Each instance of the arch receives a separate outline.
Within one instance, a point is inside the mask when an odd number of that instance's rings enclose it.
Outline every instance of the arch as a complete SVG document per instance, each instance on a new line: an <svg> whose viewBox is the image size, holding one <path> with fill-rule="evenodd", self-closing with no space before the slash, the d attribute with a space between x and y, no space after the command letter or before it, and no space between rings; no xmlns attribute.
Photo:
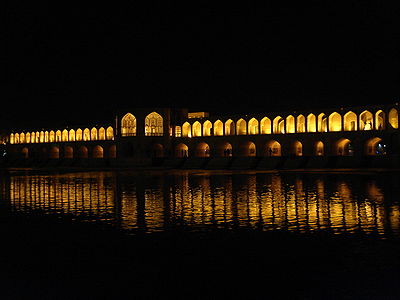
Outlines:
<svg viewBox="0 0 400 300"><path fill-rule="evenodd" d="M315 144L315 155L318 156L324 156L324 143L321 141L317 141Z"/></svg>
<svg viewBox="0 0 400 300"><path fill-rule="evenodd" d="M371 156L387 155L386 154L386 145L381 138L377 137L375 137L366 141L365 146L365 154Z"/></svg>
<svg viewBox="0 0 400 300"><path fill-rule="evenodd" d="M97 146L93 147L92 153L92 157L96 159L100 158L104 158L104 151L103 147L99 146L101 145L95 145Z"/></svg>
<svg viewBox="0 0 400 300"><path fill-rule="evenodd" d="M316 120L316 116L312 113L310 113L307 117L307 132L315 132L317 131Z"/></svg>
<svg viewBox="0 0 400 300"><path fill-rule="evenodd" d="M245 120L241 118L241 119L238 120L236 124L236 131L237 135L246 135L247 133L247 125Z"/></svg>
<svg viewBox="0 0 400 300"><path fill-rule="evenodd" d="M82 129L78 128L76 131L75 138L76 136L76 141L82 141L83 139L83 133Z"/></svg>
<svg viewBox="0 0 400 300"><path fill-rule="evenodd" d="M357 129L357 116L354 112L350 111L344 115L344 131L356 131Z"/></svg>
<svg viewBox="0 0 400 300"><path fill-rule="evenodd" d="M163 136L163 119L161 115L156 112L152 112L146 116L145 121L145 136Z"/></svg>
<svg viewBox="0 0 400 300"><path fill-rule="evenodd" d="M35 143L39 143L40 141L40 133L37 131L35 134Z"/></svg>
<svg viewBox="0 0 400 300"><path fill-rule="evenodd" d="M22 133L20 133L19 138L19 142L21 143L25 143L25 135L22 131Z"/></svg>
<svg viewBox="0 0 400 300"><path fill-rule="evenodd" d="M193 137L200 137L202 135L201 128L202 127L200 122L198 121L197 121L193 123L192 127Z"/></svg>
<svg viewBox="0 0 400 300"><path fill-rule="evenodd" d="M211 136L212 124L209 120L208 120L203 123L203 136Z"/></svg>
<svg viewBox="0 0 400 300"><path fill-rule="evenodd" d="M82 147L79 147L77 155L78 153L78 158L88 158L88 148L85 146L80 146Z"/></svg>
<svg viewBox="0 0 400 300"><path fill-rule="evenodd" d="M64 158L68 159L72 159L73 157L73 147L69 146L65 146L64 149Z"/></svg>
<svg viewBox="0 0 400 300"><path fill-rule="evenodd" d="M164 148L162 144L156 143L151 146L151 157L156 158L160 158L164 157Z"/></svg>
<svg viewBox="0 0 400 300"><path fill-rule="evenodd" d="M261 121L260 123L261 129L261 134L271 134L271 121L268 117L264 117Z"/></svg>
<svg viewBox="0 0 400 300"><path fill-rule="evenodd" d="M86 127L83 131L83 141L90 141L90 130L87 128Z"/></svg>
<svg viewBox="0 0 400 300"><path fill-rule="evenodd" d="M186 122L182 125L182 136L185 137L190 137L192 136L191 127L190 123Z"/></svg>
<svg viewBox="0 0 400 300"><path fill-rule="evenodd" d="M60 130L57 130L55 134L56 142L61 142L62 140L62 134Z"/></svg>
<svg viewBox="0 0 400 300"><path fill-rule="evenodd" d="M93 127L90 132L90 140L94 141L98 140L98 132L97 128Z"/></svg>
<svg viewBox="0 0 400 300"><path fill-rule="evenodd" d="M295 133L295 118L291 115L290 115L286 117L286 133Z"/></svg>
<svg viewBox="0 0 400 300"><path fill-rule="evenodd" d="M354 151L350 140L346 138L342 138L335 143L335 154L339 156L352 156L354 153Z"/></svg>
<svg viewBox="0 0 400 300"><path fill-rule="evenodd" d="M382 110L378 110L375 114L375 129L378 130L384 130L385 128L385 114Z"/></svg>
<svg viewBox="0 0 400 300"><path fill-rule="evenodd" d="M388 118L389 123L393 129L398 129L398 113L397 109L393 108L389 111Z"/></svg>
<svg viewBox="0 0 400 300"><path fill-rule="evenodd" d="M305 123L305 119L304 115L301 114L297 116L297 120L296 124L297 124L296 132L301 133L302 133L306 132Z"/></svg>
<svg viewBox="0 0 400 300"><path fill-rule="evenodd" d="M177 158L181 158L188 157L189 155L189 150L188 146L182 143L181 143L177 145L175 149L175 155Z"/></svg>
<svg viewBox="0 0 400 300"><path fill-rule="evenodd" d="M108 152L108 157L111 158L116 158L117 154L116 145L111 145L110 147L109 145Z"/></svg>
<svg viewBox="0 0 400 300"><path fill-rule="evenodd" d="M12 132L10 135L10 144L15 144L15 137L14 139L15 136Z"/></svg>
<svg viewBox="0 0 400 300"><path fill-rule="evenodd" d="M113 127L109 126L108 128L107 126L106 133L106 139L109 140L114 140L114 132Z"/></svg>
<svg viewBox="0 0 400 300"><path fill-rule="evenodd" d="M21 152L22 158L27 159L29 158L29 151L28 147L23 147L21 150Z"/></svg>
<svg viewBox="0 0 400 300"><path fill-rule="evenodd" d="M75 130L73 129L71 129L68 134L68 140L71 141L75 141Z"/></svg>
<svg viewBox="0 0 400 300"><path fill-rule="evenodd" d="M66 130L65 128L62 132L62 141L64 142L68 142L68 136L69 138L68 132L67 128Z"/></svg>
<svg viewBox="0 0 400 300"><path fill-rule="evenodd" d="M334 112L330 114L328 119L329 121L329 131L332 132L337 132L342 130L342 118L340 114L336 112Z"/></svg>
<svg viewBox="0 0 400 300"><path fill-rule="evenodd" d="M214 126L213 131L214 136L223 136L223 124L221 120L218 120L214 122Z"/></svg>
<svg viewBox="0 0 400 300"><path fill-rule="evenodd" d="M231 157L232 155L232 145L228 142L224 142L219 144L218 143L217 150L217 155L221 157Z"/></svg>
<svg viewBox="0 0 400 300"><path fill-rule="evenodd" d="M200 142L202 143L197 144L195 151L195 156L198 157L209 157L210 155L210 148L208 144L204 142Z"/></svg>
<svg viewBox="0 0 400 300"><path fill-rule="evenodd" d="M322 113L318 115L318 123L317 121L318 132L326 132L328 131L327 124L327 118L325 114L323 113Z"/></svg>
<svg viewBox="0 0 400 300"><path fill-rule="evenodd" d="M239 156L248 157L255 157L256 155L256 147L255 143L251 142L250 140L239 145Z"/></svg>
<svg viewBox="0 0 400 300"><path fill-rule="evenodd" d="M14 143L16 144L20 143L20 136L17 132L14 136Z"/></svg>
<svg viewBox="0 0 400 300"><path fill-rule="evenodd" d="M248 122L248 133L252 135L258 135L259 133L259 123L257 119L253 118Z"/></svg>
<svg viewBox="0 0 400 300"><path fill-rule="evenodd" d="M49 133L49 142L51 143L55 142L55 133L52 129Z"/></svg>
<svg viewBox="0 0 400 300"><path fill-rule="evenodd" d="M30 133L31 132L27 132L25 136L25 141L26 143L30 143L31 142Z"/></svg>
<svg viewBox="0 0 400 300"><path fill-rule="evenodd" d="M98 131L98 139L101 140L106 140L106 132L104 128L102 127L100 127Z"/></svg>
<svg viewBox="0 0 400 300"><path fill-rule="evenodd" d="M137 126L136 128L137 123L136 118L133 114L129 113L128 113L124 115L124 116L121 120L121 135L124 136L136 136Z"/></svg>
<svg viewBox="0 0 400 300"><path fill-rule="evenodd" d="M303 154L303 146L301 142L297 140L293 142L291 146L291 155L296 156L302 156Z"/></svg>
<svg viewBox="0 0 400 300"><path fill-rule="evenodd" d="M39 141L40 143L44 143L45 141L44 131L41 131L39 135Z"/></svg>
<svg viewBox="0 0 400 300"><path fill-rule="evenodd" d="M49 132L47 131L45 131L44 136L44 142L47 143L49 142Z"/></svg>
<svg viewBox="0 0 400 300"><path fill-rule="evenodd" d="M359 129L362 130L370 130L374 129L373 122L374 124L372 113L367 110L364 110L359 116Z"/></svg>
<svg viewBox="0 0 400 300"><path fill-rule="evenodd" d="M226 136L231 135L235 135L235 125L233 121L234 120L228 119L225 123L225 134Z"/></svg>
<svg viewBox="0 0 400 300"><path fill-rule="evenodd" d="M266 144L265 151L264 155L267 156L281 156L281 144L275 140L271 140Z"/></svg>
<svg viewBox="0 0 400 300"><path fill-rule="evenodd" d="M53 147L50 147L49 156L50 159L59 159L59 147L55 146L51 146Z"/></svg>
<svg viewBox="0 0 400 300"><path fill-rule="evenodd" d="M274 118L273 123L273 133L276 134L281 134L285 133L285 123L283 118L279 116L278 116Z"/></svg>

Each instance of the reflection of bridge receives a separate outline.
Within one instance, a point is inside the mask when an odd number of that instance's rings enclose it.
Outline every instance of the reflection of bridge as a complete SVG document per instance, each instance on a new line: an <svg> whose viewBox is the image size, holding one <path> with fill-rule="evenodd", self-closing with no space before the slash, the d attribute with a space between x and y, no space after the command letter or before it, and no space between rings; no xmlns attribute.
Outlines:
<svg viewBox="0 0 400 300"><path fill-rule="evenodd" d="M394 105L359 107L336 110L283 112L279 113L258 113L253 115L224 117L210 116L206 113L189 113L185 110L157 109L139 109L133 112L117 116L114 125L88 127L12 132L2 137L6 144L9 162L32 160L40 161L49 160L74 161L78 160L107 161L119 165L145 165L155 161L171 166L178 166L179 161L195 158L199 162L198 167L203 166L206 161L210 167L226 167L234 161L254 161L247 166L253 165L257 157L257 162L290 160L299 162L320 161L319 166L332 165L332 161L366 161L391 161L399 155L398 146L398 106Z"/></svg>

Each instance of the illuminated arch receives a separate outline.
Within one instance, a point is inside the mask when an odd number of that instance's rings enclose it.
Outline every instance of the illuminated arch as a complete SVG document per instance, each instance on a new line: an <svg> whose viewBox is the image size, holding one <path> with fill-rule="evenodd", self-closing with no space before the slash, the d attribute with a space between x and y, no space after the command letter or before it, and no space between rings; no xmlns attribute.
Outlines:
<svg viewBox="0 0 400 300"><path fill-rule="evenodd" d="M57 130L56 133L56 142L61 142L62 140L62 134L60 130Z"/></svg>
<svg viewBox="0 0 400 300"><path fill-rule="evenodd" d="M78 153L78 158L79 158L83 159L88 158L88 148L85 146L81 146L80 148L79 146Z"/></svg>
<svg viewBox="0 0 400 300"><path fill-rule="evenodd" d="M47 131L45 131L44 136L44 142L47 143L49 142L49 132Z"/></svg>
<svg viewBox="0 0 400 300"><path fill-rule="evenodd" d="M106 140L106 133L104 128L102 126L100 129L99 127L98 134L98 139L101 140Z"/></svg>
<svg viewBox="0 0 400 300"><path fill-rule="evenodd" d="M217 155L221 157L231 157L232 155L232 145L228 142L224 142L219 144L218 143L217 150Z"/></svg>
<svg viewBox="0 0 400 300"><path fill-rule="evenodd" d="M384 130L385 128L385 114L382 110L378 110L375 114L375 129L378 130Z"/></svg>
<svg viewBox="0 0 400 300"><path fill-rule="evenodd" d="M76 137L75 134L75 130L73 129L71 129L68 134L68 140L72 142L75 141Z"/></svg>
<svg viewBox="0 0 400 300"><path fill-rule="evenodd" d="M317 131L316 120L316 116L312 113L307 116L307 132L315 132Z"/></svg>
<svg viewBox="0 0 400 300"><path fill-rule="evenodd" d="M356 131L357 129L357 116L354 112L350 111L344 115L344 130L347 131Z"/></svg>
<svg viewBox="0 0 400 300"><path fill-rule="evenodd" d="M83 131L83 141L90 141L90 130L87 128L86 127Z"/></svg>
<svg viewBox="0 0 400 300"><path fill-rule="evenodd" d="M203 142L197 144L195 151L195 156L198 157L209 157L210 155L210 148L208 144Z"/></svg>
<svg viewBox="0 0 400 300"><path fill-rule="evenodd" d="M35 134L35 143L39 143L40 141L40 133L37 131Z"/></svg>
<svg viewBox="0 0 400 300"><path fill-rule="evenodd" d="M30 143L31 142L30 133L31 132L27 132L25 136L25 141L26 143Z"/></svg>
<svg viewBox="0 0 400 300"><path fill-rule="evenodd" d="M374 124L373 126L374 120L373 122L373 117L372 113L367 110L366 110L362 112L359 117L359 129L362 130L370 130L374 129Z"/></svg>
<svg viewBox="0 0 400 300"><path fill-rule="evenodd" d="M279 116L278 116L274 118L273 123L273 133L276 134L281 134L285 133L285 122L283 118Z"/></svg>
<svg viewBox="0 0 400 300"><path fill-rule="evenodd" d="M346 138L341 138L343 139L338 140L335 145L335 154L339 156L352 156L354 153L354 151L350 140Z"/></svg>
<svg viewBox="0 0 400 300"><path fill-rule="evenodd" d="M271 121L268 117L264 117L261 121L260 123L261 129L261 134L271 134Z"/></svg>
<svg viewBox="0 0 400 300"><path fill-rule="evenodd" d="M208 120L203 123L203 136L211 136L212 124L212 123Z"/></svg>
<svg viewBox="0 0 400 300"><path fill-rule="evenodd" d="M52 146L50 149L49 154L49 158L54 159L59 159L59 148L56 146Z"/></svg>
<svg viewBox="0 0 400 300"><path fill-rule="evenodd" d="M40 143L44 143L45 141L44 131L41 131L39 135L39 141Z"/></svg>
<svg viewBox="0 0 400 300"><path fill-rule="evenodd" d="M83 139L83 134L82 129L78 128L76 131L76 141L82 141Z"/></svg>
<svg viewBox="0 0 400 300"><path fill-rule="evenodd" d="M163 134L163 119L161 115L156 112L152 112L146 116L145 121L145 136L162 136Z"/></svg>
<svg viewBox="0 0 400 300"><path fill-rule="evenodd" d="M15 139L14 138L15 136L12 132L10 135L10 144L15 144Z"/></svg>
<svg viewBox="0 0 400 300"><path fill-rule="evenodd" d="M238 120L236 124L236 129L237 135L246 135L247 133L247 128L246 121L242 118Z"/></svg>
<svg viewBox="0 0 400 300"><path fill-rule="evenodd" d="M342 119L340 114L336 112L334 112L329 115L329 131L332 132L337 132L342 130Z"/></svg>
<svg viewBox="0 0 400 300"><path fill-rule="evenodd" d="M286 133L295 133L295 118L291 115L290 115L286 117Z"/></svg>
<svg viewBox="0 0 400 300"><path fill-rule="evenodd" d="M65 146L67 147L64 147L64 158L68 159L72 159L73 157L73 147L69 146Z"/></svg>
<svg viewBox="0 0 400 300"><path fill-rule="evenodd" d="M315 143L315 155L318 156L323 156L324 154L324 143L321 141L319 141Z"/></svg>
<svg viewBox="0 0 400 300"><path fill-rule="evenodd" d="M239 145L239 156L248 157L252 157L256 156L256 147L255 143L251 142L250 140Z"/></svg>
<svg viewBox="0 0 400 300"><path fill-rule="evenodd" d="M52 129L49 134L49 142L51 143L55 142L55 133Z"/></svg>
<svg viewBox="0 0 400 300"><path fill-rule="evenodd" d="M191 127L190 123L186 122L182 125L182 136L185 137L190 137L192 136Z"/></svg>
<svg viewBox="0 0 400 300"><path fill-rule="evenodd" d="M235 135L235 125L233 121L233 120L230 119L225 122L225 135L227 136L231 135Z"/></svg>
<svg viewBox="0 0 400 300"><path fill-rule="evenodd" d="M98 132L97 128L93 127L90 132L90 140L94 141L97 140L98 140Z"/></svg>
<svg viewBox="0 0 400 300"><path fill-rule="evenodd" d="M101 145L95 145L97 146L93 147L92 153L92 157L96 159L103 158L104 156L104 151L103 147L99 146Z"/></svg>
<svg viewBox="0 0 400 300"><path fill-rule="evenodd" d="M19 139L20 143L25 143L25 135L22 131L22 133L20 133Z"/></svg>
<svg viewBox="0 0 400 300"><path fill-rule="evenodd" d="M323 113L322 113L318 115L318 132L326 132L328 131L327 124L327 118L325 114Z"/></svg>
<svg viewBox="0 0 400 300"><path fill-rule="evenodd" d="M389 123L393 129L398 129L398 113L397 109L393 108L389 111L388 117L389 119Z"/></svg>
<svg viewBox="0 0 400 300"><path fill-rule="evenodd" d="M197 121L193 123L192 127L193 137L200 137L202 132L201 131L201 123Z"/></svg>
<svg viewBox="0 0 400 300"><path fill-rule="evenodd" d="M20 142L20 136L17 132L14 136L14 142L15 144L19 144Z"/></svg>
<svg viewBox="0 0 400 300"><path fill-rule="evenodd" d="M297 126L296 131L299 133L304 133L306 131L305 124L305 119L304 115L301 114L297 116Z"/></svg>
<svg viewBox="0 0 400 300"><path fill-rule="evenodd" d="M384 144L382 139L378 137L374 137L366 141L365 146L365 154L368 155L373 156L382 155L386 155L386 145Z"/></svg>
<svg viewBox="0 0 400 300"><path fill-rule="evenodd" d="M109 126L106 130L106 139L109 140L114 140L114 132L113 127Z"/></svg>
<svg viewBox="0 0 400 300"><path fill-rule="evenodd" d="M63 142L67 142L68 141L69 133L68 135L68 130L66 129L65 128L62 132L62 140Z"/></svg>
<svg viewBox="0 0 400 300"><path fill-rule="evenodd" d="M265 151L265 155L268 156L281 156L281 147L280 143L275 140L271 140L266 144Z"/></svg>
<svg viewBox="0 0 400 300"><path fill-rule="evenodd" d="M182 143L181 143L177 145L175 149L175 156L178 158L188 157L189 153L188 150L189 150L188 146Z"/></svg>
<svg viewBox="0 0 400 300"><path fill-rule="evenodd" d="M214 122L214 129L213 127L214 131L212 132L214 132L214 136L223 136L223 124L221 120L218 120Z"/></svg>
<svg viewBox="0 0 400 300"><path fill-rule="evenodd" d="M124 136L136 136L137 127L136 126L136 117L130 113L128 113L124 115L124 116L121 120L121 135Z"/></svg>
<svg viewBox="0 0 400 300"><path fill-rule="evenodd" d="M248 133L251 135L255 135L259 134L259 123L257 119L253 118L248 122Z"/></svg>
<svg viewBox="0 0 400 300"><path fill-rule="evenodd" d="M291 154L295 156L302 156L303 154L303 146L301 142L296 140L296 141L293 142L291 146Z"/></svg>

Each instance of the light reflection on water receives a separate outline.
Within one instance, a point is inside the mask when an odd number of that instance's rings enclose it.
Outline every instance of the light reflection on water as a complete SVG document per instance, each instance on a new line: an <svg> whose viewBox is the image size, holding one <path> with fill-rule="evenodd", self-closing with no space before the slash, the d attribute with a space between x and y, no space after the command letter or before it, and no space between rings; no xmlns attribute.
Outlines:
<svg viewBox="0 0 400 300"><path fill-rule="evenodd" d="M376 233L383 235L400 235L400 207L398 199L398 175L388 174L316 174L294 173L279 174L246 172L238 174L232 173L175 171L177 172L97 172L57 174L12 174L2 179L2 202L8 202L10 210L28 213L38 210L51 214L68 214L85 221L100 220L123 229L138 230L146 232L162 231L168 228L183 226L198 230L211 227L234 229L242 227L248 227L269 230L281 229L299 232L307 232L328 229L336 234L357 232Z"/></svg>

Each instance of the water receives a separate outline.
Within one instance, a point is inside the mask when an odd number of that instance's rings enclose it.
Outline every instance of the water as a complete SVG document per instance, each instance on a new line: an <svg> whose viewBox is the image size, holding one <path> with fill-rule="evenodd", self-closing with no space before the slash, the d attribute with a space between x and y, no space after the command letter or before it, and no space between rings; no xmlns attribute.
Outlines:
<svg viewBox="0 0 400 300"><path fill-rule="evenodd" d="M325 230L334 234L351 233L376 234L383 237L400 235L400 217L399 188L399 175L391 173L290 173L173 171L101 171L59 174L19 172L11 172L1 178L1 208L28 214L39 212L47 214L68 215L74 219L87 222L100 221L124 230L149 233L169 230L175 228L183 228L196 231L217 228L236 230L243 227L265 230L284 230L302 233Z"/></svg>

